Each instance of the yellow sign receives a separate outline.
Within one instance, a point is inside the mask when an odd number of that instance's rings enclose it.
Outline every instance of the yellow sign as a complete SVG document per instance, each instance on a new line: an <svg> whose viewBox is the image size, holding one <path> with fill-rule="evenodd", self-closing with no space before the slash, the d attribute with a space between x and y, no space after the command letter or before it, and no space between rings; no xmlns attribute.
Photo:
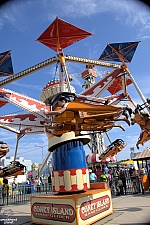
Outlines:
<svg viewBox="0 0 150 225"><path fill-rule="evenodd" d="M38 170L39 166L40 165L36 162L32 164L32 169L34 170Z"/></svg>

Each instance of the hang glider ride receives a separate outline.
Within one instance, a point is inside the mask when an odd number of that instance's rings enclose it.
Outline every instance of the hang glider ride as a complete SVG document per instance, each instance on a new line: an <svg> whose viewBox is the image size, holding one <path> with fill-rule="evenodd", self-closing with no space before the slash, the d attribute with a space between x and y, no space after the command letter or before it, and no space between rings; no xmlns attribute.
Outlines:
<svg viewBox="0 0 150 225"><path fill-rule="evenodd" d="M115 124L116 121L124 121L129 125L131 124L130 123L128 119L124 116L125 117L121 117L119 116L124 115L124 112L126 108L122 106L110 105L102 105L96 106L86 103L81 103L74 101L70 101L65 111L61 114L53 117L53 121L52 121L54 125L50 125L50 122L46 127L46 132L51 132L51 128L52 129L54 130L53 134L57 136L61 136L62 134L67 132L74 131L76 135L80 135L81 130L82 131L99 131L106 132L114 127L120 127L123 131L124 129L121 124ZM63 94L61 93L60 93L53 97L53 98L50 104L53 102L57 102L58 97ZM67 95L66 98L68 97Z"/></svg>

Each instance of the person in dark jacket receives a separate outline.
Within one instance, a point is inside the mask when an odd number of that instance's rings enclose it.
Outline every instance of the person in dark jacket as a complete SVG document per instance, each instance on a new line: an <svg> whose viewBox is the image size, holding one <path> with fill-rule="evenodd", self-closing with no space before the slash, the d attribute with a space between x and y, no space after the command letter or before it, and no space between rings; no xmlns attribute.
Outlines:
<svg viewBox="0 0 150 225"><path fill-rule="evenodd" d="M52 191L52 184L51 173L48 178L49 190Z"/></svg>
<svg viewBox="0 0 150 225"><path fill-rule="evenodd" d="M8 196L9 188L8 180L5 176L3 179L2 193L3 200L3 204L5 204L6 197Z"/></svg>
<svg viewBox="0 0 150 225"><path fill-rule="evenodd" d="M122 182L122 187L121 185L120 193L121 195L125 193L126 195L126 188L127 190L126 184L126 180L125 173L123 169L121 169L119 173L119 178ZM123 189L124 189L124 190L123 191Z"/></svg>

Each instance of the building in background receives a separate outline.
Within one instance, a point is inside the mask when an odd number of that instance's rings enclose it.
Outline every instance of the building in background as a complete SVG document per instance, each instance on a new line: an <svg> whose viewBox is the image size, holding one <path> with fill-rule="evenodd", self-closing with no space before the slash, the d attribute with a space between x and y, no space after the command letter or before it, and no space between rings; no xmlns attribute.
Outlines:
<svg viewBox="0 0 150 225"><path fill-rule="evenodd" d="M49 158L49 159L43 168L39 175L42 175L44 177L48 177L52 171L52 158ZM41 163L39 166L40 169L41 165Z"/></svg>
<svg viewBox="0 0 150 225"><path fill-rule="evenodd" d="M132 159L138 155L140 153L142 152L136 152L135 154L134 149L134 147L131 147L130 150L130 159Z"/></svg>
<svg viewBox="0 0 150 225"><path fill-rule="evenodd" d="M45 178L49 176L52 171L52 159L50 158L45 164L42 170L40 170L40 169L42 165L43 164L40 164L36 162L33 163L31 167L31 168L32 169L27 171L27 175L28 177L32 177L34 180L36 177L40 177Z"/></svg>
<svg viewBox="0 0 150 225"><path fill-rule="evenodd" d="M22 164L26 166L26 170L29 171L31 171L32 167L32 161L30 160L25 160L24 157L20 157L16 158L16 161L18 161ZM5 167L9 165L10 163L10 162L14 161L14 156L10 156L8 157L4 157L1 159L0 160L0 165L1 167Z"/></svg>

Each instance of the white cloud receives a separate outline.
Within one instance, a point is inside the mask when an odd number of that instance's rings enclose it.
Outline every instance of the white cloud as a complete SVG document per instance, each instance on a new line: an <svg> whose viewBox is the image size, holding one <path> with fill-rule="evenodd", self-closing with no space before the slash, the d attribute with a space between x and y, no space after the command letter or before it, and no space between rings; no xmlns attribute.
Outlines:
<svg viewBox="0 0 150 225"><path fill-rule="evenodd" d="M21 83L15 82L11 83L16 86L17 86L30 89L40 91L44 88L43 87L38 85L33 85Z"/></svg>
<svg viewBox="0 0 150 225"><path fill-rule="evenodd" d="M25 29L29 29L28 25L24 22L28 20L27 14L29 10L33 10L40 8L40 13L33 20L37 19L44 20L53 21L58 14L60 17L67 16L75 18L84 18L93 16L97 14L104 13L114 14L116 20L125 25L129 27L136 26L139 33L139 38L149 38L149 34L150 20L149 12L144 5L137 4L137 1L123 0L125 1L115 0L104 0L106 1L101 0L97 1L98 0L77 0L71 1L67 0L61 1L51 1L47 0L41 1L42 0L37 0L35 5L35 1L27 0L24 5L24 1L15 1L10 4L5 10L1 10L1 28L5 20L13 25L13 26L23 32Z"/></svg>
<svg viewBox="0 0 150 225"><path fill-rule="evenodd" d="M16 28L21 31L23 30L23 26L21 26L20 22L22 21L23 15L23 5L21 4L18 4L18 1L10 1L5 7L0 9L1 20L3 21L3 24L7 22L13 25L14 28ZM19 2L21 3L21 1Z"/></svg>
<svg viewBox="0 0 150 225"><path fill-rule="evenodd" d="M1 30L4 24L4 22L1 18L0 20L0 30Z"/></svg>
<svg viewBox="0 0 150 225"><path fill-rule="evenodd" d="M48 152L48 143L46 134L42 133L44 134L30 135L26 135L19 140L17 155L17 157L23 157L26 159L31 159L33 163L34 162L37 161L41 163L42 159L42 150L40 147L36 147L36 146L40 146L43 147L43 153L44 159ZM5 130L1 128L0 129L0 134L1 141L3 141L7 143L9 147L10 151L6 156L14 156L15 151L16 147L16 142L17 136L16 134Z"/></svg>
<svg viewBox="0 0 150 225"><path fill-rule="evenodd" d="M83 81L81 81L81 79L74 77L73 78L73 83L72 81L73 86L75 86L82 87L83 83Z"/></svg>
<svg viewBox="0 0 150 225"><path fill-rule="evenodd" d="M150 35L147 35L139 37L139 39L143 40L150 39Z"/></svg>

